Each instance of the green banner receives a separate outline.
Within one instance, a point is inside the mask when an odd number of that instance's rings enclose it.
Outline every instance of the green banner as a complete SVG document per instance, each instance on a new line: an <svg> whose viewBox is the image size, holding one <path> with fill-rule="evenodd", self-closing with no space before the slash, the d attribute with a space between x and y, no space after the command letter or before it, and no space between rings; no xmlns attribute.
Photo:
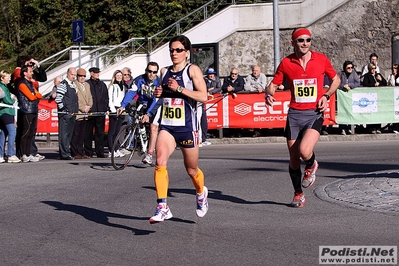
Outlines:
<svg viewBox="0 0 399 266"><path fill-rule="evenodd" d="M391 123L399 123L399 87L361 87L345 92L337 89L337 124L368 124Z"/></svg>

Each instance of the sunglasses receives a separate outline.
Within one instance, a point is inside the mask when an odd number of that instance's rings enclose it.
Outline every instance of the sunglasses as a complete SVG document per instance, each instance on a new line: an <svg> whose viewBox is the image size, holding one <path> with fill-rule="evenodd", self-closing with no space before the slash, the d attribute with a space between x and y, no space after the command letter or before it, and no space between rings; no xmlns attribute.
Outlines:
<svg viewBox="0 0 399 266"><path fill-rule="evenodd" d="M147 70L147 73L152 74L150 73L154 74L157 74L158 71L155 71Z"/></svg>
<svg viewBox="0 0 399 266"><path fill-rule="evenodd" d="M181 53L185 51L187 50L183 48L179 48L173 49L175 48L169 48L170 53L173 53L175 50L177 53Z"/></svg>
<svg viewBox="0 0 399 266"><path fill-rule="evenodd" d="M305 39L303 38L298 38L300 39L296 39L296 40L297 43L301 43L305 42L305 41L309 43L310 42L313 40L310 38Z"/></svg>
<svg viewBox="0 0 399 266"><path fill-rule="evenodd" d="M348 67L345 69L353 69L353 67Z"/></svg>
<svg viewBox="0 0 399 266"><path fill-rule="evenodd" d="M130 74L123 74L123 76L130 76Z"/></svg>
<svg viewBox="0 0 399 266"><path fill-rule="evenodd" d="M78 73L77 77L86 77L86 75L79 75Z"/></svg>

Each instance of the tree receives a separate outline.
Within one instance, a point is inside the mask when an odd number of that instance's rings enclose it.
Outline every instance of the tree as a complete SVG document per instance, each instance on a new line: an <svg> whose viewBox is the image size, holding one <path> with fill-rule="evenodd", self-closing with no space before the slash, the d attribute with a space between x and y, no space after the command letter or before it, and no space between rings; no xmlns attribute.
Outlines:
<svg viewBox="0 0 399 266"><path fill-rule="evenodd" d="M0 59L7 60L0 67L14 65L16 56L20 54L30 55L41 60L72 45L72 29L71 24L73 20L84 19L85 31L84 45L115 45L134 37L149 37L165 28L204 4L208 0L186 0L182 1L170 0L154 0L150 1L130 0L89 0L85 1L67 0L0 0L2 5L2 15L0 19L0 25L7 33L0 36Z"/></svg>

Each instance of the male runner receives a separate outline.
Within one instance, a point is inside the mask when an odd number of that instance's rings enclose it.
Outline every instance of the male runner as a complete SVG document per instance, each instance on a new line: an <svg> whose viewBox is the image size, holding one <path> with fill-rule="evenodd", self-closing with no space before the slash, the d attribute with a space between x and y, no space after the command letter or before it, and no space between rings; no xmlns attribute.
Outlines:
<svg viewBox="0 0 399 266"><path fill-rule="evenodd" d="M284 58L278 67L273 79L266 91L265 101L267 105L272 106L275 99L273 96L278 86L282 84L285 79L291 92L291 98L285 130L285 135L290 157L289 168L289 172L295 192L293 200L291 204L292 207L303 207L306 201L302 189L311 187L315 181L318 167L318 163L315 159L314 148L319 139L322 126L324 120L323 113L327 108L330 97L337 89L340 83L340 80L330 62L328 58L323 54L310 50L311 46L312 38L311 32L306 28L300 28L293 31L291 44L294 48L294 53ZM327 75L332 81L330 88L326 91L323 90L324 75ZM301 158L306 164L301 188Z"/></svg>

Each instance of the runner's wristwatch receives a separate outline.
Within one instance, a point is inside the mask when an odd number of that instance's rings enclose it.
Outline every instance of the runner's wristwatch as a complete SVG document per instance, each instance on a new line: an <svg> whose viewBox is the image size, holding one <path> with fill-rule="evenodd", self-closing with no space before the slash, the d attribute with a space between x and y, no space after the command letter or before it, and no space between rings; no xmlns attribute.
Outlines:
<svg viewBox="0 0 399 266"><path fill-rule="evenodd" d="M326 100L330 100L330 96L327 94L322 95L328 99Z"/></svg>
<svg viewBox="0 0 399 266"><path fill-rule="evenodd" d="M182 93L183 89L181 86L178 86L176 90L177 92Z"/></svg>

